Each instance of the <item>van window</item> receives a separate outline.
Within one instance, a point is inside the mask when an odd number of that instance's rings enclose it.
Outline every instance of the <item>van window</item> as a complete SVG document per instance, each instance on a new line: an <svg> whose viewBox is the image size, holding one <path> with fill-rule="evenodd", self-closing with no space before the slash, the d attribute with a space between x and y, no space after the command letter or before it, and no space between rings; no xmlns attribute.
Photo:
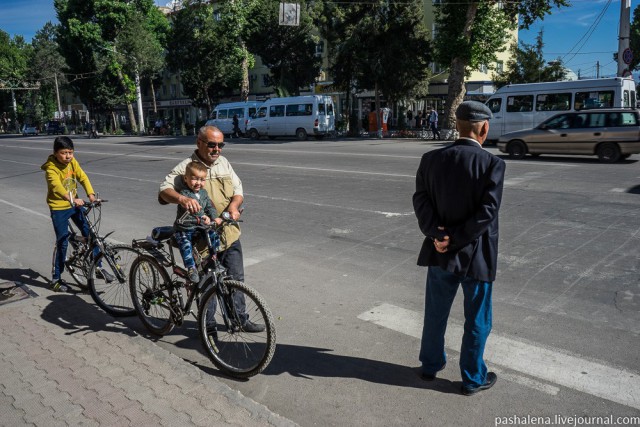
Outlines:
<svg viewBox="0 0 640 427"><path fill-rule="evenodd" d="M623 107L628 108L631 106L630 101L630 95L629 90L624 90L623 93Z"/></svg>
<svg viewBox="0 0 640 427"><path fill-rule="evenodd" d="M635 113L629 112L623 112L622 115L621 126L635 126L638 124L637 121L637 117Z"/></svg>
<svg viewBox="0 0 640 427"><path fill-rule="evenodd" d="M272 117L284 117L285 113L285 106L283 105L273 105L269 107L269 116Z"/></svg>
<svg viewBox="0 0 640 427"><path fill-rule="evenodd" d="M520 95L518 96L509 96L507 99L507 103L506 112L531 112L533 109L533 95Z"/></svg>
<svg viewBox="0 0 640 427"><path fill-rule="evenodd" d="M605 108L609 108L613 106L614 91L593 91L589 92L575 92L574 109L578 110L582 109Z"/></svg>
<svg viewBox="0 0 640 427"><path fill-rule="evenodd" d="M501 109L501 103L502 99L500 98L492 98L487 101L487 105L489 109L490 109L492 113L500 113Z"/></svg>
<svg viewBox="0 0 640 427"><path fill-rule="evenodd" d="M254 116L256 112L256 108L254 107L250 107L248 110L249 117L253 117Z"/></svg>
<svg viewBox="0 0 640 427"><path fill-rule="evenodd" d="M327 111L329 116L333 116L334 114L333 104L327 104Z"/></svg>
<svg viewBox="0 0 640 427"><path fill-rule="evenodd" d="M240 108L229 109L229 113L228 114L231 118L235 115L237 114L239 119L244 117L244 108L240 107Z"/></svg>
<svg viewBox="0 0 640 427"><path fill-rule="evenodd" d="M569 110L571 105L571 93L561 93L559 94L540 94L536 96L536 111L558 111Z"/></svg>
<svg viewBox="0 0 640 427"><path fill-rule="evenodd" d="M260 107L257 112L256 116L259 117L266 117L266 111L267 113L266 107Z"/></svg>
<svg viewBox="0 0 640 427"><path fill-rule="evenodd" d="M291 104L286 106L286 116L308 116L312 115L313 105L311 104Z"/></svg>
<svg viewBox="0 0 640 427"><path fill-rule="evenodd" d="M227 112L228 114L228 110L226 109L221 109L223 110L218 110L218 119L226 119L228 117Z"/></svg>
<svg viewBox="0 0 640 427"><path fill-rule="evenodd" d="M211 114L210 120L211 119L216 119L217 117L217 111L213 111Z"/></svg>
<svg viewBox="0 0 640 427"><path fill-rule="evenodd" d="M323 115L325 114L325 104L323 103L319 103L318 106L318 114Z"/></svg>

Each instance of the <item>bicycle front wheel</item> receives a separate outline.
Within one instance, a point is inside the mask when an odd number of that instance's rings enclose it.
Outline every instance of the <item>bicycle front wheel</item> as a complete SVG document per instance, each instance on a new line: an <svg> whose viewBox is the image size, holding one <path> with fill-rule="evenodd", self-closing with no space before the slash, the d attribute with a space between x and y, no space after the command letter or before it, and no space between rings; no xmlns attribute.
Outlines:
<svg viewBox="0 0 640 427"><path fill-rule="evenodd" d="M213 364L224 372L234 377L245 378L256 375L264 370L271 360L275 351L276 341L276 332L272 314L263 300L256 291L241 282L229 280L225 280L220 286L212 286L201 299L198 321L202 343Z"/></svg>
<svg viewBox="0 0 640 427"><path fill-rule="evenodd" d="M91 266L89 274L89 289L92 297L98 306L108 313L115 317L132 316L136 314L131 296L129 283L130 271L134 261L140 256L139 252L126 245L105 245L105 252L99 254Z"/></svg>
<svg viewBox="0 0 640 427"><path fill-rule="evenodd" d="M174 292L171 287L171 281L165 269L159 265L155 259L146 255L142 255L133 262L130 274L130 291L135 309L140 319L147 329L154 334L161 336L170 332L174 326L171 309L172 298L175 297Z"/></svg>

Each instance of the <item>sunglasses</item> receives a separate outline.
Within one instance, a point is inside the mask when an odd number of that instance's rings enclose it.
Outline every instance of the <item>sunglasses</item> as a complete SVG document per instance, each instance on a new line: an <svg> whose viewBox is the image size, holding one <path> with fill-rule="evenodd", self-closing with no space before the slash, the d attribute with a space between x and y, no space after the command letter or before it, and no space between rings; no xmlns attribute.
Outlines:
<svg viewBox="0 0 640 427"><path fill-rule="evenodd" d="M210 148L215 148L222 149L225 145L225 143L223 142L219 143L213 142L206 142L207 147Z"/></svg>

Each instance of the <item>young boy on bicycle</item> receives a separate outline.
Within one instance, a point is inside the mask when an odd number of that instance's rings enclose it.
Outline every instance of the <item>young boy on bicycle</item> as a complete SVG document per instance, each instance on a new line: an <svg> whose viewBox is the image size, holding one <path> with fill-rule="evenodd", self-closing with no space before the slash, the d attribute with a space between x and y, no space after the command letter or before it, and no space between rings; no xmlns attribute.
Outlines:
<svg viewBox="0 0 640 427"><path fill-rule="evenodd" d="M187 188L183 189L180 194L187 197L198 200L202 208L198 212L191 214L178 204L177 213L177 217L174 227L176 231L175 236L184 264L187 269L189 280L194 283L198 283L200 279L192 253L193 251L193 238L197 225L209 225L212 221L219 225L223 222L218 216L216 211L204 187L207 177L207 168L201 163L193 161L186 166L186 170L183 179ZM213 230L209 230L209 237L214 247L219 245L219 239L217 235Z"/></svg>
<svg viewBox="0 0 640 427"><path fill-rule="evenodd" d="M83 199L77 198L77 183L81 184L91 202L96 200L95 193L89 179L74 156L74 144L68 136L59 136L54 141L53 148L54 152L40 168L44 170L48 189L47 194L47 200L56 237L56 250L53 265L52 282L51 289L57 292L67 292L70 286L62 280L61 275L64 270L69 234L69 220L73 221L84 237L89 237L89 225L82 211L84 203ZM110 282L113 277L103 277ZM105 272L101 272L105 276L112 276Z"/></svg>

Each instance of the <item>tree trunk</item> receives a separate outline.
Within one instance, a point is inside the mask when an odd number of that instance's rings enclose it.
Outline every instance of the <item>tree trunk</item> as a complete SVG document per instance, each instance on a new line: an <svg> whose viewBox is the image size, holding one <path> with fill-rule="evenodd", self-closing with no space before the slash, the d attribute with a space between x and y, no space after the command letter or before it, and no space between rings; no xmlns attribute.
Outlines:
<svg viewBox="0 0 640 427"><path fill-rule="evenodd" d="M155 93L155 90L152 77L151 79L150 77L150 87L152 96L153 104L153 108L154 112L156 115L157 117L157 105Z"/></svg>
<svg viewBox="0 0 640 427"><path fill-rule="evenodd" d="M240 93L242 101L248 101L248 97L250 92L249 83L249 77L247 52L244 41L239 40L240 45L244 52L242 63L241 68L242 66L242 74L241 93Z"/></svg>
<svg viewBox="0 0 640 427"><path fill-rule="evenodd" d="M137 124L132 105L130 102L126 102L130 122L131 126L131 132L135 134L137 131ZM123 73L118 66L117 73L118 77L123 88L126 94L128 94L128 88L125 82Z"/></svg>
<svg viewBox="0 0 640 427"><path fill-rule="evenodd" d="M457 108L463 100L465 93L465 70L468 63L468 58L456 57L451 60L448 81L448 95L447 93L445 116L443 122L448 129L455 129L455 112ZM471 29L477 13L478 3L474 1L469 4L466 15L466 19L463 31L463 34L468 43L471 39Z"/></svg>

